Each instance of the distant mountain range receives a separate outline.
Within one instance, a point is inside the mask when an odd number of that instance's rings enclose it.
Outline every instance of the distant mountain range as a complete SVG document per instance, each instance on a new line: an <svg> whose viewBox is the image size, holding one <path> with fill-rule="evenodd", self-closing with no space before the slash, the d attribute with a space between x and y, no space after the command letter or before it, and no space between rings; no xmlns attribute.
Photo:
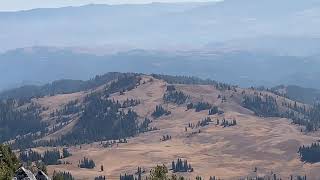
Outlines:
<svg viewBox="0 0 320 180"><path fill-rule="evenodd" d="M306 1L298 0L226 0L221 2L195 3L157 3L138 5L90 5L79 7L69 7L53 9L39 9L15 12L0 12L0 41L5 43L1 43L0 50L5 50L33 46L81 46L88 47L109 44L116 44L126 46L130 45L139 48L159 48L188 46L197 47L212 43L221 43L233 41L246 43L258 38L257 43L264 37L273 37L273 50L280 46L285 46L289 50L291 46L297 50L296 46L300 43L304 44L305 50L309 47L305 39L319 38L320 18L320 0L310 0ZM285 37L286 40L294 39L296 43L282 43ZM314 47L314 42L309 44Z"/></svg>
<svg viewBox="0 0 320 180"><path fill-rule="evenodd" d="M86 53L82 53L66 49L61 49L45 47L35 47L37 48L19 49L5 53L0 55L1 62L0 71L0 88L5 89L16 87L26 84L44 84L59 79L71 79L86 80L92 77L96 74L103 74L110 71L166 74L196 76L204 78L209 78L242 86L264 86L271 87L281 84L292 85L299 85L305 87L320 88L320 68L319 56L311 57L300 57L277 55L273 55L269 53L264 53L245 51L212 51L208 50L180 51L160 51L134 50L104 55L97 55Z"/></svg>
<svg viewBox="0 0 320 180"><path fill-rule="evenodd" d="M306 87L319 88L320 62L320 35L318 31L320 27L320 1L316 0L226 0L221 2L195 3L158 3L134 5L90 5L78 7L68 7L52 9L36 9L27 11L9 12L0 12L0 51L4 52L0 56L0 90L27 84L42 84L59 79L74 79L85 80L97 74L102 74L109 71L153 73L162 73L178 75L191 75L233 83L243 86L262 85L270 87L281 84L292 84Z"/></svg>

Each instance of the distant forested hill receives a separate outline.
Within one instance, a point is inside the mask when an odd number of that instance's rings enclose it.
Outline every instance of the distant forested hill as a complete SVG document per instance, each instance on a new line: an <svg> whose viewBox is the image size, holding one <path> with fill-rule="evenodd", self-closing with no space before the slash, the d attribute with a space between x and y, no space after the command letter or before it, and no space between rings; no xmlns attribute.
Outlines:
<svg viewBox="0 0 320 180"><path fill-rule="evenodd" d="M283 94L284 94L291 99L301 102L309 104L319 103L320 101L320 90L311 88L306 88L294 85L291 85L287 86L278 86L272 89L274 90Z"/></svg>

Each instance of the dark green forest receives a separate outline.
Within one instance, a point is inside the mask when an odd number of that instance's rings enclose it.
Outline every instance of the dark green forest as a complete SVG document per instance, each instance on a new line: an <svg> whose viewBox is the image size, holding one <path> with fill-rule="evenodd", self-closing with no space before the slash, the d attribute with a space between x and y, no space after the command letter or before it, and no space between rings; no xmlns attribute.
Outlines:
<svg viewBox="0 0 320 180"><path fill-rule="evenodd" d="M18 101L11 99L3 101L0 101L0 143L1 143L15 137L19 135L23 135L29 133L34 133L39 131L43 131L46 126L46 124L40 122L41 119L39 114L40 114L39 106L38 108L35 104L32 104L26 108L15 109L18 107Z"/></svg>

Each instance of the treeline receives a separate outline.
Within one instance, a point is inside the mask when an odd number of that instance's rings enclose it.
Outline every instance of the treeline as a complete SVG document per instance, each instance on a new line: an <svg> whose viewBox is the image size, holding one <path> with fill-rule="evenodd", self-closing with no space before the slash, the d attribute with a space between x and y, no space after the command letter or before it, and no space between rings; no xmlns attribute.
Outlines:
<svg viewBox="0 0 320 180"><path fill-rule="evenodd" d="M166 75L152 74L153 77L157 79L161 79L165 81L170 84L183 84L202 85L213 85L219 90L233 90L233 92L236 88L236 86L234 86L227 84L214 81L215 80L196 78L198 77L182 76L176 76Z"/></svg>

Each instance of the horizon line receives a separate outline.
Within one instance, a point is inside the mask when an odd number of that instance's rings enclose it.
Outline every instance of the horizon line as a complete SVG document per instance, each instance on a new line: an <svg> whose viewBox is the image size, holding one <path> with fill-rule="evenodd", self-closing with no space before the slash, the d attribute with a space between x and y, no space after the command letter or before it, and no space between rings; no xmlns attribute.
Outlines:
<svg viewBox="0 0 320 180"><path fill-rule="evenodd" d="M81 7L98 5L113 6L126 6L133 5L131 6L140 5L144 5L163 4L198 4L215 3L225 1L223 0L197 0L199 1L189 0L191 1L181 2L182 1L168 2L155 1L149 2L133 2L127 3L129 2L117 3L87 3L75 5L65 5L49 7L43 6L42 7L26 8L16 9L0 10L0 13L6 13L23 12L36 10L47 9L52 9L71 8L77 8Z"/></svg>

